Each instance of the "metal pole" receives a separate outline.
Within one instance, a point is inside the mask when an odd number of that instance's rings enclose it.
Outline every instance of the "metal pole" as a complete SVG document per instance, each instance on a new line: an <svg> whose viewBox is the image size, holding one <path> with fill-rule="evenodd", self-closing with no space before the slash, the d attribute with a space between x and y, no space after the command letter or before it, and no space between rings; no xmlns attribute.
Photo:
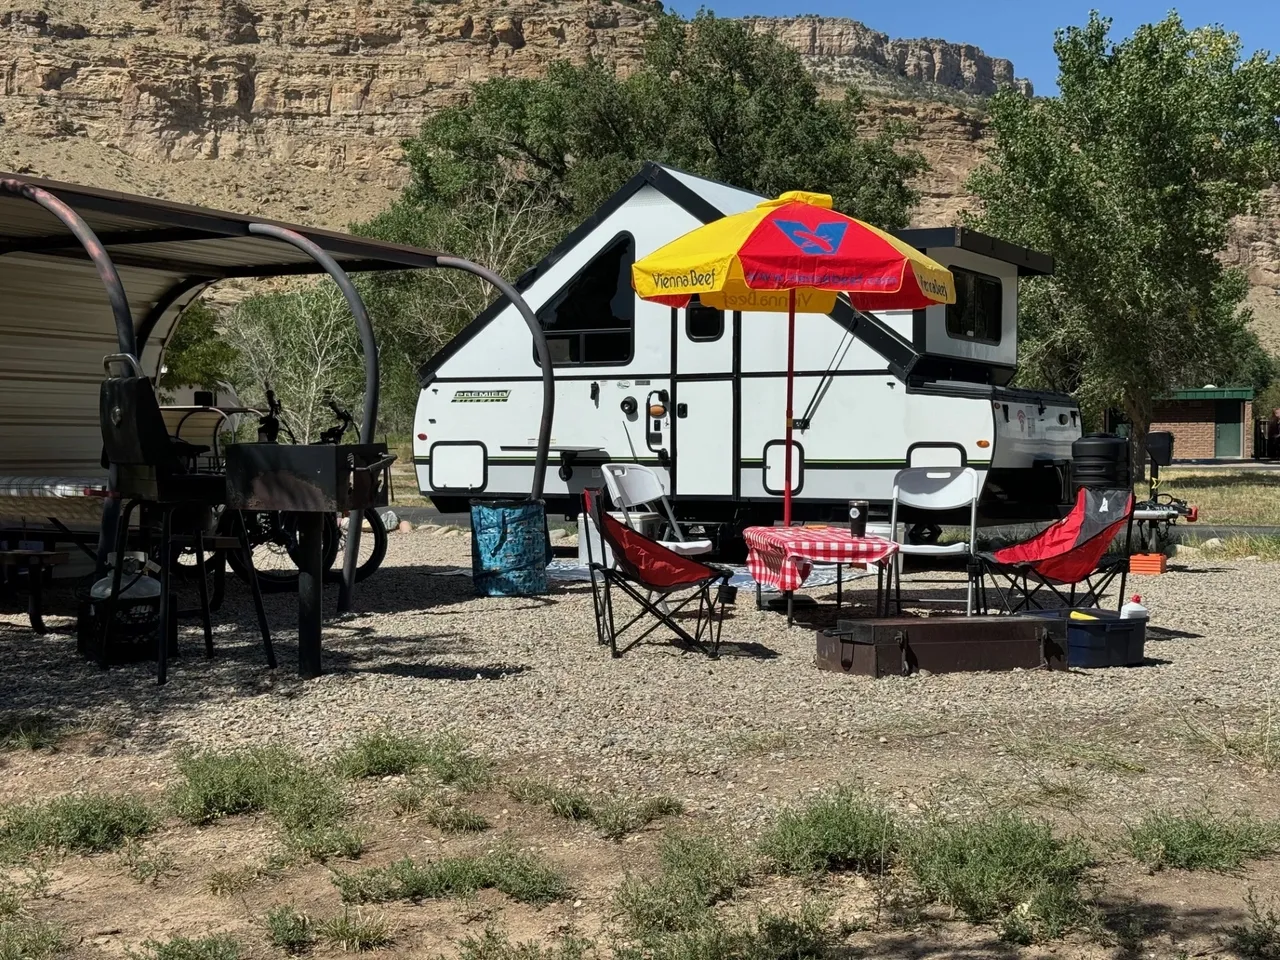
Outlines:
<svg viewBox="0 0 1280 960"><path fill-rule="evenodd" d="M786 458L784 468L784 527L790 527L792 519L792 465L794 360L796 292L792 287L789 299L786 398L786 418L784 454ZM790 619L790 599L789 601L789 621Z"/></svg>
<svg viewBox="0 0 1280 960"><path fill-rule="evenodd" d="M133 320L126 292L118 272L105 247L92 229L70 206L44 189L15 178L0 178L0 190L23 197L43 207L61 222L82 246L93 263L106 290L117 332L118 352L138 358ZM115 537L120 510L120 500L112 495L104 502L96 562L96 572L99 577L103 575L108 554ZM116 493L118 484L118 470L111 465L108 477L108 493Z"/></svg>
<svg viewBox="0 0 1280 960"><path fill-rule="evenodd" d="M329 254L311 240L294 231L273 224L251 223L248 227L250 234L270 237L293 245L315 260L335 282L344 296L353 315L361 340L365 366L365 389L363 418L360 431L360 443L368 444L374 443L380 384L378 349L372 325L360 295L347 274ZM347 518L346 547L337 610L341 613L350 610L357 565L362 516L358 510Z"/></svg>
<svg viewBox="0 0 1280 960"><path fill-rule="evenodd" d="M298 514L299 561L298 635L299 675L303 680L318 677L321 672L322 588L324 572L322 551L323 531L323 514L313 511Z"/></svg>
<svg viewBox="0 0 1280 960"><path fill-rule="evenodd" d="M438 266L463 270L481 278L493 286L514 305L524 319L532 334L536 353L542 370L543 394L543 403L534 474L530 499L539 501L542 497L549 450L555 403L554 371L550 354L542 328L533 312L518 291L493 271L465 259L449 256L438 256Z"/></svg>

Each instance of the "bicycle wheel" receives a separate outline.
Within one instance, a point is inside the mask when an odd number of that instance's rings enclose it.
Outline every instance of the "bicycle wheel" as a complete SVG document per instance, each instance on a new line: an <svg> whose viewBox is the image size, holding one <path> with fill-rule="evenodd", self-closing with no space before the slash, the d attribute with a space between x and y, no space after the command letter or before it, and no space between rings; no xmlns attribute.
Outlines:
<svg viewBox="0 0 1280 960"><path fill-rule="evenodd" d="M386 528L379 511L374 508L367 508L363 514L363 525L360 538L358 559L355 578L360 583L378 569L386 554L388 538ZM347 517L336 521L339 541L337 546L334 569L329 572L328 579L332 582L340 580L345 556Z"/></svg>
<svg viewBox="0 0 1280 960"><path fill-rule="evenodd" d="M299 575L296 557L298 545L297 514L269 511L243 511L243 516L254 566L262 592L281 592L297 589ZM337 525L333 515L324 514L322 566L326 571L332 565L338 549ZM244 582L248 583L248 573L239 550L228 553L228 561L235 574ZM219 523L219 533L228 536L235 536L234 511L226 511Z"/></svg>

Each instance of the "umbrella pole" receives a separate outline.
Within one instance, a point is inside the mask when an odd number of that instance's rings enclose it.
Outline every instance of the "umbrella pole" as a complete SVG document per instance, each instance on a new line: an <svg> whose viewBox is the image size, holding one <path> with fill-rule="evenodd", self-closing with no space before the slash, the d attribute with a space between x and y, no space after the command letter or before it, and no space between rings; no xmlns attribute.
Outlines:
<svg viewBox="0 0 1280 960"><path fill-rule="evenodd" d="M784 526L790 527L792 520L792 453L793 431L793 392L796 292L794 288L790 290L789 303L786 396L786 422L784 454L785 458L784 473Z"/></svg>

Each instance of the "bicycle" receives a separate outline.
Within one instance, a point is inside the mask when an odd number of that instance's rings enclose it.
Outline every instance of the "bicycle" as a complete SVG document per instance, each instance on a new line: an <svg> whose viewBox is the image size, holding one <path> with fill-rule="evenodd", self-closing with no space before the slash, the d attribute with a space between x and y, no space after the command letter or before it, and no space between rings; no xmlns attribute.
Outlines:
<svg viewBox="0 0 1280 960"><path fill-rule="evenodd" d="M264 592L282 592L296 589L299 576L297 558L298 535L297 514L280 511L242 511L253 559L253 563L260 587ZM362 581L376 571L385 557L387 548L387 531L381 515L376 508L367 508L362 515L362 521L367 527L361 537L361 550L355 573L356 582ZM333 569L335 561L345 550L347 517L327 513L324 520L322 561L326 582L339 582L342 569ZM277 443L282 432L290 443L297 443L296 437L280 417L283 407L268 384L266 388L267 411L259 418L258 441L262 443ZM338 424L321 432L319 443L337 445L355 422L352 415L330 398L325 402L338 418ZM240 556L232 551L226 558L236 576L247 583L249 572ZM230 536L232 516L224 511L217 521L217 534Z"/></svg>

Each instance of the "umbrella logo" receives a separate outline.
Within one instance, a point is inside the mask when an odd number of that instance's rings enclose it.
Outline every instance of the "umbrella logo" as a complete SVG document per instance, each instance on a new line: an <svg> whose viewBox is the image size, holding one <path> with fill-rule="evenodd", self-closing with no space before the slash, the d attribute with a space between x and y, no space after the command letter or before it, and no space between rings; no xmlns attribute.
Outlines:
<svg viewBox="0 0 1280 960"><path fill-rule="evenodd" d="M798 221L775 220L773 222L785 236L805 254L819 256L833 255L838 251L847 230L847 224L840 221L833 221L819 224L813 229Z"/></svg>

